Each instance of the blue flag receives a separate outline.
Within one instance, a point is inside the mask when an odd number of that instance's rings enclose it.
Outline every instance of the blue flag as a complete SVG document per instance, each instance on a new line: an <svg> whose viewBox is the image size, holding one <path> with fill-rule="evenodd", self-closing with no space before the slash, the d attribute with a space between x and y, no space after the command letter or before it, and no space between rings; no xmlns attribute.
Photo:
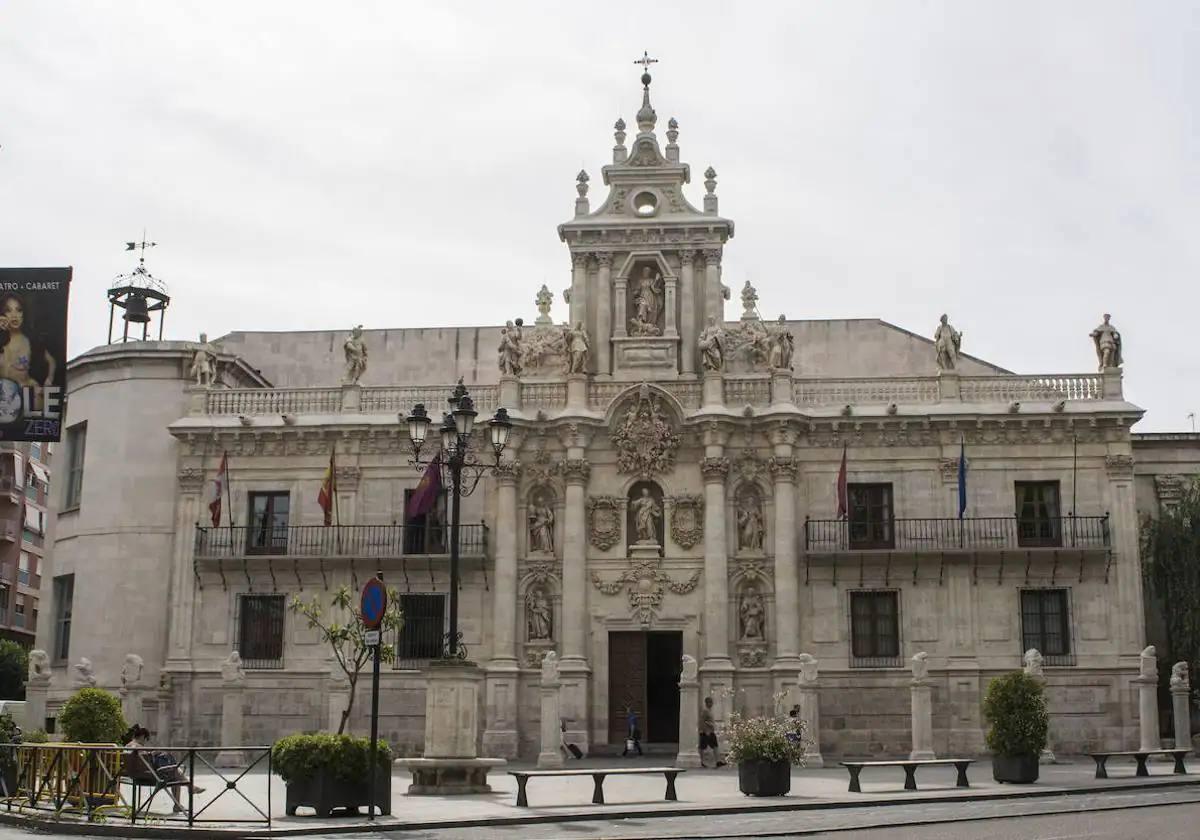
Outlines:
<svg viewBox="0 0 1200 840"><path fill-rule="evenodd" d="M966 475L965 440L964 435L960 443L960 456L958 464L958 516L961 520L964 515L967 504Z"/></svg>

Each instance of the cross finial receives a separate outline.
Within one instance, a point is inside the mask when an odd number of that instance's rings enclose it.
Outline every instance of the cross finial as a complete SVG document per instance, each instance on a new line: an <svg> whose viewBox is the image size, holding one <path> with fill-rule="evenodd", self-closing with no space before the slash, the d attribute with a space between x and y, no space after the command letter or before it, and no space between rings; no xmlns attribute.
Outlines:
<svg viewBox="0 0 1200 840"><path fill-rule="evenodd" d="M658 59L649 58L648 51L644 51L643 57L634 61L634 63L643 66L644 71L648 71L650 65L654 63L658 63Z"/></svg>

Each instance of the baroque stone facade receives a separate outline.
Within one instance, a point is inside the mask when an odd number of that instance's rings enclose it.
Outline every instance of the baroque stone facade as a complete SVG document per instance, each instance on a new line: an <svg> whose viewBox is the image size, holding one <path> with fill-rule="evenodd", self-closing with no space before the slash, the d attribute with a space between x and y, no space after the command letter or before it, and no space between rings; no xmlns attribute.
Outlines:
<svg viewBox="0 0 1200 840"><path fill-rule="evenodd" d="M592 753L618 747L628 710L640 713L650 741L677 741L679 713L669 664L696 659L701 696L713 695L723 721L732 689L750 711L764 709L778 691L820 712L820 755L906 755L911 747L909 662L920 651L932 694L932 746L937 753L982 750L981 696L990 677L1021 667L1024 650L1044 652L1055 752L1130 746L1136 733L1132 680L1144 642L1131 433L1142 411L1122 398L1120 369L1065 375L1015 375L961 352L963 335L944 321L936 344L879 321L762 321L757 309L785 285L742 286L740 319L724 321L730 286L721 265L735 225L719 214L715 170L708 168L699 209L684 196L692 171L681 159L678 122L660 143L647 76L632 138L620 120L595 210L586 172L576 178L573 218L558 227L571 271L567 316L555 327L549 290L537 292L534 326L514 316L504 328L336 333L236 333L210 343L215 378L192 375L193 345L151 342L99 348L72 361L69 427L87 422L82 504L58 517L54 575L45 574L39 646L58 652L54 576L75 575L74 623L66 659L50 658L47 713L51 718L71 689L70 663L90 659L96 684L116 687L127 650L144 658L145 708L172 743L216 743L222 730L223 664L240 651L246 740L262 744L290 731L327 728L345 690L316 634L284 607L288 598L358 586L380 569L409 612L397 665L383 676L381 732L403 753L419 751L424 730L424 662L439 649L449 582L445 507L406 521L406 497L420 479L399 414L442 405L462 376L482 419L503 405L515 424L503 461L464 502L459 625L469 657L486 667L481 743L485 754L532 757L538 752L541 663L555 652L568 739ZM316 501L332 452L336 462L337 521L326 527ZM216 525L207 498L225 456L230 478ZM958 517L958 458L966 450L967 509ZM1031 611L1056 622L1056 633L1025 624ZM363 732L367 704L359 700L351 726ZM840 499L836 479L844 458L849 487ZM151 406L135 415L123 410L132 399ZM138 475L119 468L135 451Z"/></svg>

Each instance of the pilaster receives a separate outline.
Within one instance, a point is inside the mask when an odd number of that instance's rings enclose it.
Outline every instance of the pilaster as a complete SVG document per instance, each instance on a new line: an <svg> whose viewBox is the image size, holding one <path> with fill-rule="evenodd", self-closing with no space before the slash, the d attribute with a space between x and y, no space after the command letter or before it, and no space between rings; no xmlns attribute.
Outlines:
<svg viewBox="0 0 1200 840"><path fill-rule="evenodd" d="M585 252L573 252L572 257L572 282L569 303L569 323L574 324L580 321L586 321L587 269L589 254Z"/></svg>
<svg viewBox="0 0 1200 840"><path fill-rule="evenodd" d="M680 360L682 373L687 374L696 373L697 318L696 307L695 270L694 265L696 253L695 249L684 249L679 251L681 266L680 295L680 323L681 345Z"/></svg>
<svg viewBox="0 0 1200 840"><path fill-rule="evenodd" d="M723 444L706 446L706 456L701 463L705 491L704 534L705 638L705 665L712 665L719 661L729 662L729 645L728 544L726 533L725 481L729 471L729 459L723 456Z"/></svg>
<svg viewBox="0 0 1200 840"><path fill-rule="evenodd" d="M485 725L482 748L486 756L516 758L519 750L518 713L517 705L519 669L516 646L517 558L517 539L518 529L516 489L521 466L515 459L515 452L511 448L495 470L497 486L496 505L496 548L493 602L492 657L486 668L485 683Z"/></svg>
<svg viewBox="0 0 1200 840"><path fill-rule="evenodd" d="M587 754L589 741L588 710L590 671L587 659L586 633L587 626L586 531L585 512L586 488L591 466L583 457L584 448L575 435L561 467L565 481L565 507L564 511L562 632L563 658L560 666L561 690L561 713L566 723L566 737Z"/></svg>
<svg viewBox="0 0 1200 840"><path fill-rule="evenodd" d="M720 276L721 249L704 249L705 269L705 318L717 318L719 324L723 319L723 311Z"/></svg>
<svg viewBox="0 0 1200 840"><path fill-rule="evenodd" d="M205 470L197 468L184 468L177 474L179 491L177 495L171 578L171 604L168 634L168 664L181 665L191 659L191 638L197 582L194 560L196 526L199 522L200 492L204 484Z"/></svg>
<svg viewBox="0 0 1200 840"><path fill-rule="evenodd" d="M597 375L607 378L611 373L613 298L614 298L611 279L611 267L614 256L609 252L600 252L596 254L598 266L596 296L596 336L593 344L596 353L595 362Z"/></svg>
<svg viewBox="0 0 1200 840"><path fill-rule="evenodd" d="M1104 458L1108 481L1106 491L1111 520L1115 575L1119 608L1115 616L1120 655L1128 657L1136 656L1145 644L1145 628L1138 535L1139 527L1133 484L1133 456L1126 452L1109 454Z"/></svg>
<svg viewBox="0 0 1200 840"><path fill-rule="evenodd" d="M794 434L788 427L780 427L771 434L775 453L768 462L774 485L774 509L775 517L774 540L775 577L776 652L774 668L798 669L799 627L798 605L799 593L797 564L796 503L795 499L797 468L793 455Z"/></svg>

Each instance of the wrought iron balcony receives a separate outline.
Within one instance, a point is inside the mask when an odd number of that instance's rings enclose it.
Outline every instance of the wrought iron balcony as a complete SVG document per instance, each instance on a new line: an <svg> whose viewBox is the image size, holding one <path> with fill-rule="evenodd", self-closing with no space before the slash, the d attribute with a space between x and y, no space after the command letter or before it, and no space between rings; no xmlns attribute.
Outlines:
<svg viewBox="0 0 1200 840"><path fill-rule="evenodd" d="M449 555L449 528L445 526L414 526L394 524L384 525L279 526L274 527L244 526L196 527L194 557L198 560L242 559L256 556L310 558L336 557L353 558L393 558ZM483 523L460 525L460 551L465 556L485 556L487 551L488 528Z"/></svg>
<svg viewBox="0 0 1200 840"><path fill-rule="evenodd" d="M871 520L841 519L805 520L805 549L807 554L831 554L870 551L890 551L912 553L935 552L1065 549L1070 550L1104 550L1110 546L1109 517L1105 516L1078 516L1023 518L1015 517L920 518Z"/></svg>

